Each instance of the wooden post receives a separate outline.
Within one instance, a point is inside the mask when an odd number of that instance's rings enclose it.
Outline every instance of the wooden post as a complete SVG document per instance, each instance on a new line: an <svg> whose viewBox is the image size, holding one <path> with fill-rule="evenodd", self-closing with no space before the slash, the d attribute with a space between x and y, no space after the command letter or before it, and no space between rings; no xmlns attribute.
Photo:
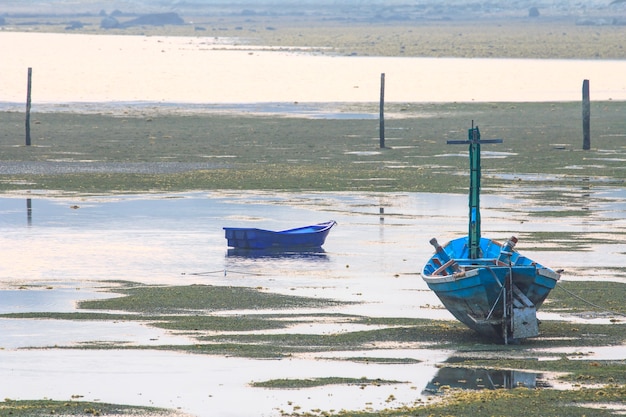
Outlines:
<svg viewBox="0 0 626 417"><path fill-rule="evenodd" d="M380 148L385 148L385 139L384 116L384 101L385 79L385 74L381 72L380 103L379 133L380 137Z"/></svg>
<svg viewBox="0 0 626 417"><path fill-rule="evenodd" d="M589 80L584 80L582 89L583 101L582 111L583 123L583 150L589 150L590 148L591 137L590 134L590 99L589 84Z"/></svg>
<svg viewBox="0 0 626 417"><path fill-rule="evenodd" d="M27 222L30 227L32 224L32 202L30 198L28 198L26 199L27 207Z"/></svg>
<svg viewBox="0 0 626 417"><path fill-rule="evenodd" d="M26 115L25 125L26 135L25 141L26 146L31 146L30 123L31 97L32 73L32 68L30 67L28 68L27 87Z"/></svg>

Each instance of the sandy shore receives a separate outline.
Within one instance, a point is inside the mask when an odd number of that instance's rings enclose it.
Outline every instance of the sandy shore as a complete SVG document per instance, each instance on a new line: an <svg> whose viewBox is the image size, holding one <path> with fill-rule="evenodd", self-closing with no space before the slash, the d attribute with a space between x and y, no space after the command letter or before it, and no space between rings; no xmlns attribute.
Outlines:
<svg viewBox="0 0 626 417"><path fill-rule="evenodd" d="M24 102L26 94L27 67L33 68L33 103L127 101L201 103L308 102L377 102L379 98L381 73L385 73L385 99L392 102L509 101L575 101L580 100L582 80L590 79L593 100L626 100L626 80L620 75L626 72L626 61L425 58L321 56L310 54L305 50L274 49L236 45L236 39L223 39L211 37L162 37L0 32L0 55L13 58L0 61L0 70L4 80L0 95L1 102Z"/></svg>

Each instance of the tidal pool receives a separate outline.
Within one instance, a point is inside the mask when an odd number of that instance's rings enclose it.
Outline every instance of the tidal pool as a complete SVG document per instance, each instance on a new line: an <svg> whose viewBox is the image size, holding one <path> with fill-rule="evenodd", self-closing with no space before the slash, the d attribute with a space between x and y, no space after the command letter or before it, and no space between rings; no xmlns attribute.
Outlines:
<svg viewBox="0 0 626 417"><path fill-rule="evenodd" d="M113 296L99 291L114 281L131 281L144 284L242 286L283 294L358 302L353 304L329 307L325 312L380 317L452 319L418 275L423 263L433 252L427 241L433 236L442 242L466 233L467 195L457 194L383 193L286 193L222 191L166 194L87 196L32 193L0 196L0 243L5 261L0 268L0 312L72 312L77 301ZM428 349L419 346L392 346L368 351L297 355L283 360L261 360L149 350L81 350L82 343L94 342L107 346L186 344L188 338L136 323L1 318L0 327L0 390L7 399L70 399L73 395L94 401L166 407L196 416L274 416L293 411L357 409L379 409L429 401L428 386L437 376L439 366L455 355L455 351ZM565 269L562 279L608 279L626 282L625 274L600 268L606 252L611 254L611 265L626 265L626 251L617 236L626 233L625 193L597 186L585 191L585 218L551 215L551 205L523 189L512 189L497 195L482 195L483 235L502 240L513 234L521 237L517 249L553 269ZM330 220L338 221L320 252L251 256L227 249L223 226L252 226L277 230ZM288 378L299 379L329 377L393 380L401 383L363 386L335 385L293 390L250 387L251 382ZM360 329L356 326L313 322L300 325L299 333L327 334ZM584 250L568 248L568 242L553 238L547 247L529 238L559 232L571 233L586 241ZM396 363L349 361L348 357L402 358ZM541 319L573 319L569 316L538 312ZM616 347L609 356L624 359L624 350Z"/></svg>

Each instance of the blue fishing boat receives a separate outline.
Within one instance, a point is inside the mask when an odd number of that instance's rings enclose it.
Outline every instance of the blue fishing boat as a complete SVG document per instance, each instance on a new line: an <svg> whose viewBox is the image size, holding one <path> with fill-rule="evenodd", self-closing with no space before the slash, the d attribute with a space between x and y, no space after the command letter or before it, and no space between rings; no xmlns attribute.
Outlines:
<svg viewBox="0 0 626 417"><path fill-rule="evenodd" d="M468 130L468 141L448 141L448 144L468 144L470 161L469 222L468 235L450 241L441 247L434 237L430 242L435 248L435 252L422 269L422 278L455 318L482 335L500 340L506 344L539 335L539 323L535 314L561 276L558 273L520 254L515 248L517 240L514 236L502 243L481 236L479 203L480 191L480 145L487 143L501 143L502 139L491 139L481 140L478 126Z"/></svg>
<svg viewBox="0 0 626 417"><path fill-rule="evenodd" d="M242 228L224 227L225 235L229 247L241 249L264 249L317 248L323 245L328 234L336 222L331 220L327 222L296 228L280 231L274 231L255 228Z"/></svg>

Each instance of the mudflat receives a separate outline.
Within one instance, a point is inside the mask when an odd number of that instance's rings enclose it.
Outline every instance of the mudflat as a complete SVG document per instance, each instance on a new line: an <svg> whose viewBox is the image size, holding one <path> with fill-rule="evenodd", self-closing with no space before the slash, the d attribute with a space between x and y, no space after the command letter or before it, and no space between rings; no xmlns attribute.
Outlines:
<svg viewBox="0 0 626 417"><path fill-rule="evenodd" d="M401 191L466 192L466 158L444 144L447 139L464 139L472 121L480 126L484 138L504 138L504 144L485 150L490 159L482 174L489 180L484 193L505 193L528 181L530 188L555 205L552 216L571 215L573 206L581 217L587 209L577 204L580 194L566 192L575 186L623 189L625 177L625 102L609 99L592 104L592 149L582 151L581 108L579 101L551 102L418 103L407 101L387 104L385 146L381 146L377 102L321 103L303 109L300 103L290 103L287 110L229 106L141 105L130 103L35 112L32 119L33 145L24 147L24 115L21 109L2 112L0 191L20 194L35 190L92 194L223 189L235 190L334 191ZM255 16L254 21L242 16L215 19L200 15L192 26L103 31L97 27L98 17L78 32L102 35L194 36L199 33L244 39L272 47L285 46L331 56L380 56L623 59L623 28L615 25L578 25L573 17L464 20L460 22L422 20L404 24L349 22ZM412 413L492 415L536 415L538 408L551 415L612 415L612 408L623 410L625 360L572 360L565 354L548 361L534 361L535 353L521 345L507 348L509 358L501 359L502 347L478 343L458 323L365 317L363 321L387 327L379 330L328 337L320 351L360 347L361 343L392 343L421 342L454 347L471 368L491 367L565 373L561 380L571 384L568 390L529 389L459 392L442 385L437 391L447 393L443 403L382 412L385 416ZM582 349L605 342L616 347L624 344L622 318L616 318L609 324L570 324L548 321L543 328L557 340L541 340L540 346ZM290 339L293 352L260 350L281 337L218 334L220 343L195 343L187 348L194 353L256 357L300 353L312 344L297 334ZM44 415L52 409L91 415L98 413L151 415L167 411L96 403L4 400L1 407L14 415ZM196 287L142 288L119 300L123 305L99 304L104 308L126 309L129 302L151 313L149 300L167 301L178 308L187 309L199 294ZM623 315L623 283L568 282L566 288L576 294L597 297ZM198 321L197 314L164 318L158 309L149 317L167 328L178 330L232 328L232 322ZM320 379L315 381L294 379L261 381L267 386L298 388L319 384L380 384L394 381ZM562 292L554 294L552 307L546 306L546 311L584 310L588 307ZM60 19L48 25L20 25L17 30L66 32ZM80 320L96 318L79 312L68 315L40 314L35 318ZM244 321L248 328L261 329L275 325L269 316L260 321ZM104 320L132 320L132 314L113 316L93 314ZM83 349L110 349L97 343ZM305 415L295 408L282 415ZM373 415L367 411L349 415Z"/></svg>
<svg viewBox="0 0 626 417"><path fill-rule="evenodd" d="M1 112L5 127L2 132L2 160L0 190L11 191L37 189L92 193L221 189L302 191L395 191L466 192L467 183L459 180L458 174L466 171L467 161L461 157L444 157L464 150L445 145L448 139L465 139L472 122L479 126L484 137L503 138L505 143L484 150L500 156L490 160L483 175L490 176L488 192L498 192L520 184L531 174L537 186L564 186L585 180L608 186L623 187L626 175L622 162L626 159L624 102L593 102L591 150L584 151L580 103L394 103L387 106L386 133L381 147L376 104L341 104L307 107L304 115L298 113L300 107L296 104L283 114L254 114L228 109L225 114L214 112L182 114L166 109L118 107L107 114L45 113L32 114L32 146L24 146L24 113ZM322 118L311 118L310 113L319 114Z"/></svg>

